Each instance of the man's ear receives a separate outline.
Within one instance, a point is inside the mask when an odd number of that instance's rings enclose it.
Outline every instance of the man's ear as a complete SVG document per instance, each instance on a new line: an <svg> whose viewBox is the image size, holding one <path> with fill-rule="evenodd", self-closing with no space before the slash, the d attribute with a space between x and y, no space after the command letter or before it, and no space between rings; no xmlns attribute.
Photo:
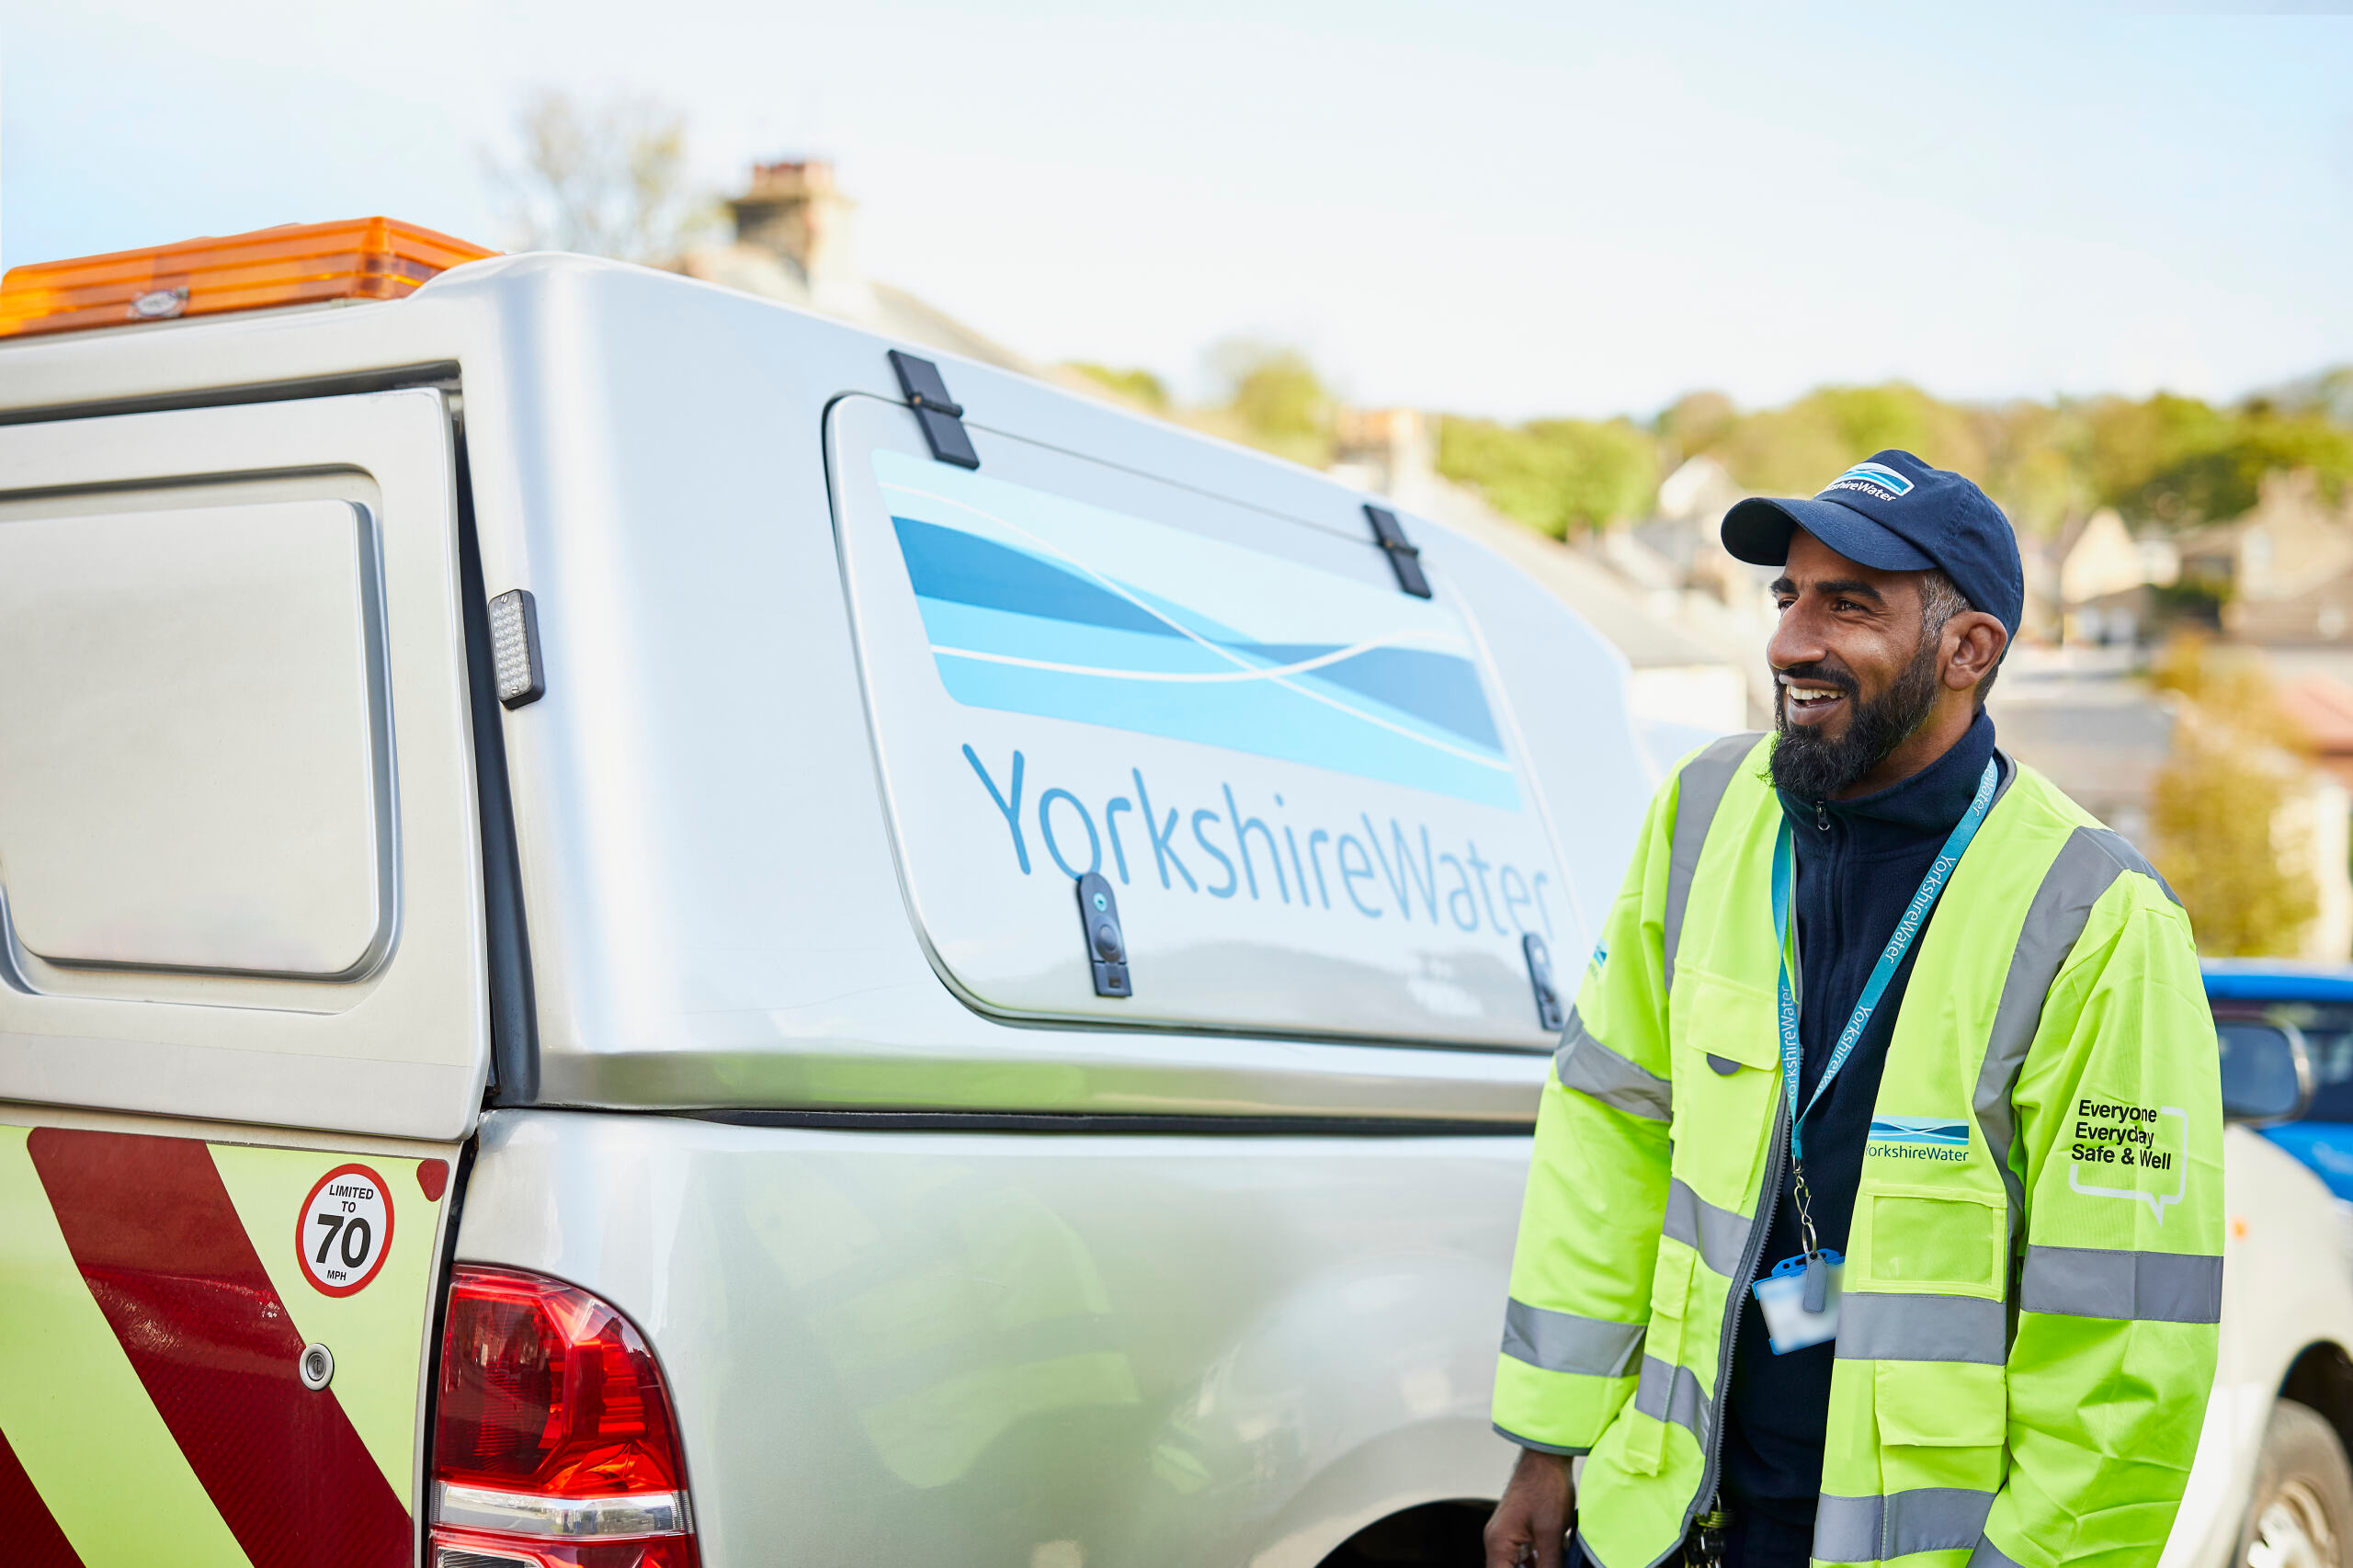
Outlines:
<svg viewBox="0 0 2353 1568"><path fill-rule="evenodd" d="M2006 647L2009 635L2000 620L1989 613L1972 610L1956 615L1948 623L1942 637L1948 650L1941 679L1946 687L1957 690L1972 689L1995 669Z"/></svg>

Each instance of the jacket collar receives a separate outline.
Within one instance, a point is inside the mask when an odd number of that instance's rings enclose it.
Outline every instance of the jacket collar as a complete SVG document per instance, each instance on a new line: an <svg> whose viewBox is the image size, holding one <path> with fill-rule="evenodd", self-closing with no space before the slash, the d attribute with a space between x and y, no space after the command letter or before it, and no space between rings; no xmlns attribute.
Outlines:
<svg viewBox="0 0 2353 1568"><path fill-rule="evenodd" d="M1961 738L1926 768L1881 790L1852 800L1823 802L1802 801L1777 789L1783 812L1791 824L1801 850L1818 825L1818 811L1850 830L1860 846L1881 844L1893 847L1921 837L1947 835L1968 810L1988 760L1995 755L1995 734L1990 716L1981 709Z"/></svg>

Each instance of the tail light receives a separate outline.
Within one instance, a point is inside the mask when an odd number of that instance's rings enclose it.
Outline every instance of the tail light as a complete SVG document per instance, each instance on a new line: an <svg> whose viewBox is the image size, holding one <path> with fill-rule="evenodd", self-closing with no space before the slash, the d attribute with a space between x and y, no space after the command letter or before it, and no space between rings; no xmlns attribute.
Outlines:
<svg viewBox="0 0 2353 1568"><path fill-rule="evenodd" d="M431 1568L699 1568L676 1422L658 1365L638 1330L614 1308L580 1289L520 1271L460 1265L453 1272L438 1377L430 1541Z"/></svg>

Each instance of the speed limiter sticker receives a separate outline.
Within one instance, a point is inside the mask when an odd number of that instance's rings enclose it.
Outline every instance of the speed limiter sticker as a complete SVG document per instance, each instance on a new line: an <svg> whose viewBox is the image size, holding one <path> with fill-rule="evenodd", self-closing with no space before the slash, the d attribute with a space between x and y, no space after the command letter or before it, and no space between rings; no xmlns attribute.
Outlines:
<svg viewBox="0 0 2353 1568"><path fill-rule="evenodd" d="M298 1221L297 1251L306 1278L320 1292L335 1297L350 1296L366 1287L380 1270L390 1249L393 1227L393 1208L389 1187L378 1173L364 1165L347 1164L329 1172L312 1188Z"/></svg>

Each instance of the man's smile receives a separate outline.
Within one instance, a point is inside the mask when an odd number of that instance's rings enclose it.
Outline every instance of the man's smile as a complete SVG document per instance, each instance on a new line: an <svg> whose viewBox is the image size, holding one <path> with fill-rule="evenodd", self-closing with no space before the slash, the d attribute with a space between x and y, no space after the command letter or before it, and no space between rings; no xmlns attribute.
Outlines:
<svg viewBox="0 0 2353 1568"><path fill-rule="evenodd" d="M1836 687L1780 676L1788 718L1792 724L1809 726L1821 724L1841 710L1846 693Z"/></svg>

